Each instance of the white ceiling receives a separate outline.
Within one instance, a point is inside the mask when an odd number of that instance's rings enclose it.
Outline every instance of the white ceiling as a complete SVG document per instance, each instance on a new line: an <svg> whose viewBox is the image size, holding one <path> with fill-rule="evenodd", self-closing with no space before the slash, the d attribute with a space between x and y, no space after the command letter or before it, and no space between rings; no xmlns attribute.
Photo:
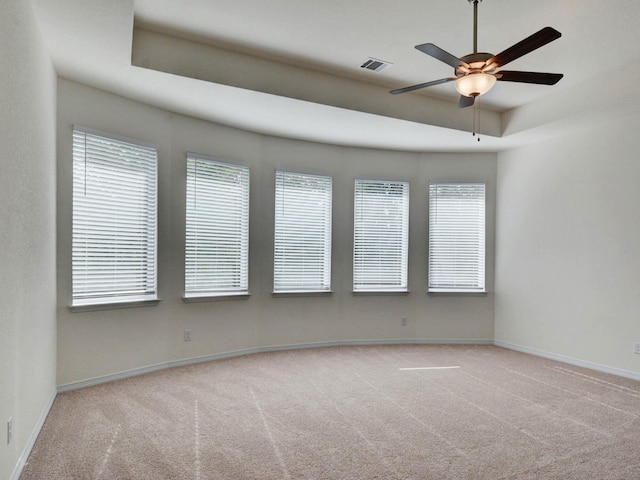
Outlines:
<svg viewBox="0 0 640 480"><path fill-rule="evenodd" d="M453 83L396 96L389 95L387 90L451 76L452 68L412 48L418 44L431 42L459 57L472 52L473 7L465 0L209 0L31 0L57 71L63 77L177 112L262 133L329 143L417 151L495 151L534 141L594 122L602 122L623 112L640 113L640 101L635 94L640 76L640 2L636 0L485 0L479 5L478 50L495 54L548 25L560 31L563 37L509 64L508 69L562 73L566 76L554 87L500 82L480 102L481 143L471 136L473 109L459 110ZM358 68L369 56L393 63L379 74Z"/></svg>

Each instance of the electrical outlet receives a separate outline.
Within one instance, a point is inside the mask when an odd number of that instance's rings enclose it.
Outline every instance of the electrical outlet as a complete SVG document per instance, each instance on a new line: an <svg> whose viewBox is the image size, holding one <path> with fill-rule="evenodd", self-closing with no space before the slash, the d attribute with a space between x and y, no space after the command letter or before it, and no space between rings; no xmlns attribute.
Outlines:
<svg viewBox="0 0 640 480"><path fill-rule="evenodd" d="M640 342L634 342L633 345L633 352L636 354L640 354Z"/></svg>
<svg viewBox="0 0 640 480"><path fill-rule="evenodd" d="M189 329L185 329L184 332L184 341L191 341L192 339L192 331Z"/></svg>
<svg viewBox="0 0 640 480"><path fill-rule="evenodd" d="M405 316L404 315L401 319L401 325L403 326L407 326L407 324L408 318Z"/></svg>
<svg viewBox="0 0 640 480"><path fill-rule="evenodd" d="M10 444L12 440L13 434L13 421L12 417L8 419L7 424L7 444Z"/></svg>

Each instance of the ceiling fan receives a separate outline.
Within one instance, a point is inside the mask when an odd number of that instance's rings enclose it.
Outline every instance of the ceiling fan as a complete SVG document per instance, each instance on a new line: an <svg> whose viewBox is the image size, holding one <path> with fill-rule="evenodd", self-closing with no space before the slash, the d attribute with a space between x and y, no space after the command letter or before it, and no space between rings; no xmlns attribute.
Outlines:
<svg viewBox="0 0 640 480"><path fill-rule="evenodd" d="M474 6L474 52L459 58L431 43L414 46L418 50L447 64L454 68L454 76L415 85L390 91L391 94L398 94L455 81L455 87L461 95L458 107L463 108L474 105L475 98L486 93L495 85L496 81L502 81L548 85L554 85L562 78L564 74L500 70L506 64L531 52L561 37L561 33L551 27L546 27L496 55L477 51L477 36L478 4L483 0L467 0Z"/></svg>

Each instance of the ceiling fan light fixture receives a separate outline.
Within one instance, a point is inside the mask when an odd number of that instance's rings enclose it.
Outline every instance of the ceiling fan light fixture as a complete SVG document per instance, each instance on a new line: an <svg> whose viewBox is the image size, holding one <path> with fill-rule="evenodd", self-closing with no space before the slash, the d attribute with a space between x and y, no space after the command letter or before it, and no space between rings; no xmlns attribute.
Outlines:
<svg viewBox="0 0 640 480"><path fill-rule="evenodd" d="M468 97L476 97L487 93L495 85L497 78L492 74L479 72L475 73L471 73L458 78L455 82L455 89L462 95Z"/></svg>

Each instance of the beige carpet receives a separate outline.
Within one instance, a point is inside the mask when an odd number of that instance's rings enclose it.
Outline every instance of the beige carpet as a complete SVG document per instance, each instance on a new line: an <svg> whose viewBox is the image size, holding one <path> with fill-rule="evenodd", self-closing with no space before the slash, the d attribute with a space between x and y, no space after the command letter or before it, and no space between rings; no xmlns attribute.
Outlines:
<svg viewBox="0 0 640 480"><path fill-rule="evenodd" d="M385 346L312 349L253 355L170 370L59 395L20 479L226 479L233 480L256 479L492 479L640 479L640 383L494 347L482 346Z"/></svg>

